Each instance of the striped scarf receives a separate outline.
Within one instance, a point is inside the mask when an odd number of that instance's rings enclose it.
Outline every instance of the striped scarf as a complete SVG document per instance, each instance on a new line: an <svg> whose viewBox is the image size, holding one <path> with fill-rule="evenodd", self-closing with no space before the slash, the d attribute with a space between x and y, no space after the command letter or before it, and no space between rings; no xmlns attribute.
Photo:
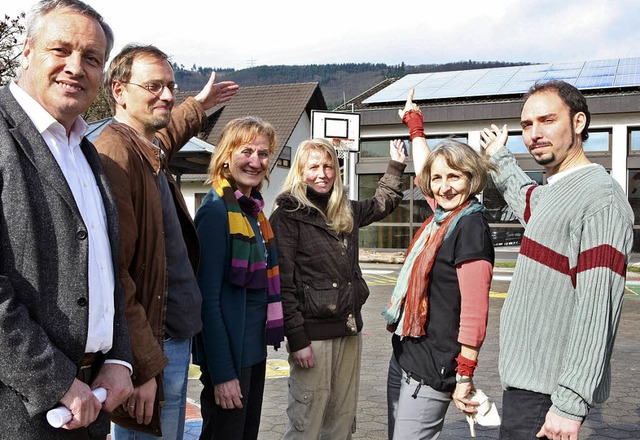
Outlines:
<svg viewBox="0 0 640 440"><path fill-rule="evenodd" d="M235 186L226 179L218 179L213 182L213 187L216 192L224 201L227 209L231 242L231 258L230 281L232 285L253 289L262 289L267 288L268 296L266 329L267 345L273 345L275 349L279 348L281 343L284 339L284 325L280 291L280 279L277 253L273 231L263 211L264 202L259 191L254 189L250 197L245 196ZM264 244L265 252L261 252L253 229L246 216L250 215L257 219Z"/></svg>
<svg viewBox="0 0 640 440"><path fill-rule="evenodd" d="M473 213L484 211L484 206L474 197L452 211L446 212L438 205L434 215L425 221L415 236L407 252L407 256L400 272L388 306L382 313L388 324L397 325L395 333L400 336L419 337L425 335L425 327L428 310L428 301L427 288L429 284L429 275L434 264L441 245L455 227L460 218Z"/></svg>

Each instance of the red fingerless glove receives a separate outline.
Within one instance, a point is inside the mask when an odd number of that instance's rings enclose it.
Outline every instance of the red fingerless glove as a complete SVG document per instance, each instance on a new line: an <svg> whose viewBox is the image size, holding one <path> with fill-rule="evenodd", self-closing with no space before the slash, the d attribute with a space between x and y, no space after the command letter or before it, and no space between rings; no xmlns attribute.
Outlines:
<svg viewBox="0 0 640 440"><path fill-rule="evenodd" d="M465 358L460 353L456 359L455 359L457 363L456 372L461 376L473 377L474 370L475 370L478 364L478 360L472 360Z"/></svg>
<svg viewBox="0 0 640 440"><path fill-rule="evenodd" d="M405 112L402 120L404 124L408 126L410 134L410 140L412 140L416 137L425 137L423 124L424 120L422 112L419 110L410 110Z"/></svg>

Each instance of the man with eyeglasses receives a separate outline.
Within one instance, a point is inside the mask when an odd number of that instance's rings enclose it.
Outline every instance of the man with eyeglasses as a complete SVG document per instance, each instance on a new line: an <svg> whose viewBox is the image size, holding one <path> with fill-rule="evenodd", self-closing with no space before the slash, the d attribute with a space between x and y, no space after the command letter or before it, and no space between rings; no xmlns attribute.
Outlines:
<svg viewBox="0 0 640 440"><path fill-rule="evenodd" d="M102 131L95 142L118 202L120 218L120 242L119 273L125 292L125 308L129 325L134 362L134 394L112 414L114 440L129 438L151 438L182 439L185 420L186 396L192 337L201 329L201 298L195 276L199 257L199 245L194 225L178 186L168 167L169 162L190 138L200 132L207 120L205 110L228 101L237 93L238 86L230 81L215 83L215 72L200 93L174 108L176 85L173 70L166 54L154 46L127 45L112 61L106 73L105 86L115 121Z"/></svg>

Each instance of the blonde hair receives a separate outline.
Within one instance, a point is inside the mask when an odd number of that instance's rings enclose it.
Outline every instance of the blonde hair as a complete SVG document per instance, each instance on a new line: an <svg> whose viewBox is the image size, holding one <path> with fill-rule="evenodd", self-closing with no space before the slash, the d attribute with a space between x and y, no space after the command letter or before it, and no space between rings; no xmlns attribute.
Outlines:
<svg viewBox="0 0 640 440"><path fill-rule="evenodd" d="M231 120L225 127L222 132L210 161L208 168L208 178L206 183L210 184L215 180L223 178L228 179L232 178L229 166L234 151L239 147L251 142L258 136L265 136L269 145L269 157L275 152L277 140L274 127L269 123L257 117L249 116ZM261 182L255 189L261 192L263 182ZM270 183L268 169L265 179Z"/></svg>
<svg viewBox="0 0 640 440"><path fill-rule="evenodd" d="M431 177L431 167L437 158L442 157L449 167L464 174L470 182L469 197L473 197L482 191L485 187L488 181L488 170L495 170L495 165L490 162L483 156L468 145L451 139L448 139L441 142L430 152L425 165L418 177L417 185L423 193L430 198L435 197L430 185Z"/></svg>
<svg viewBox="0 0 640 440"><path fill-rule="evenodd" d="M305 207L315 207L322 215L326 219L328 227L339 233L350 233L353 229L353 217L351 209L351 205L339 174L339 163L335 149L326 139L312 139L303 141L299 144L290 170L285 181L282 186L280 194L290 193L297 202L295 210ZM326 209L326 213L317 207L307 196L307 190L308 186L303 177L310 154L315 151L322 153L329 156L336 172L336 177L333 184L333 188Z"/></svg>

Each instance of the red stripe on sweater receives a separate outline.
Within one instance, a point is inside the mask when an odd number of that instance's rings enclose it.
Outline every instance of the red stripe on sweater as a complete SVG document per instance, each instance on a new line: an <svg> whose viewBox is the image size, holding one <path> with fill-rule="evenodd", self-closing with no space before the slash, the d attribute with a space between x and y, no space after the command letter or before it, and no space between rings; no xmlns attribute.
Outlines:
<svg viewBox="0 0 640 440"><path fill-rule="evenodd" d="M578 266L573 268L569 267L569 262L568 257L558 253L549 248L526 237L523 237L520 253L556 271L571 277L572 284L575 289L577 282L577 274L598 267L608 268L621 276L626 276L626 267L624 255L619 251L613 247L607 244L598 246L582 252L578 257Z"/></svg>
<svg viewBox="0 0 640 440"><path fill-rule="evenodd" d="M626 267L624 254L610 245L607 244L601 245L588 250L581 252L578 258L577 273L598 267L604 267L609 269L621 276L626 276Z"/></svg>
<svg viewBox="0 0 640 440"><path fill-rule="evenodd" d="M571 271L569 265L569 261L568 257L558 253L547 247L527 237L523 237L520 249L521 254L551 268L552 269L566 275L571 275Z"/></svg>
<svg viewBox="0 0 640 440"><path fill-rule="evenodd" d="M527 224L531 215L531 207L530 203L531 195L533 191L536 187L538 185L533 185L527 190L526 197L526 201L524 215L524 220Z"/></svg>

